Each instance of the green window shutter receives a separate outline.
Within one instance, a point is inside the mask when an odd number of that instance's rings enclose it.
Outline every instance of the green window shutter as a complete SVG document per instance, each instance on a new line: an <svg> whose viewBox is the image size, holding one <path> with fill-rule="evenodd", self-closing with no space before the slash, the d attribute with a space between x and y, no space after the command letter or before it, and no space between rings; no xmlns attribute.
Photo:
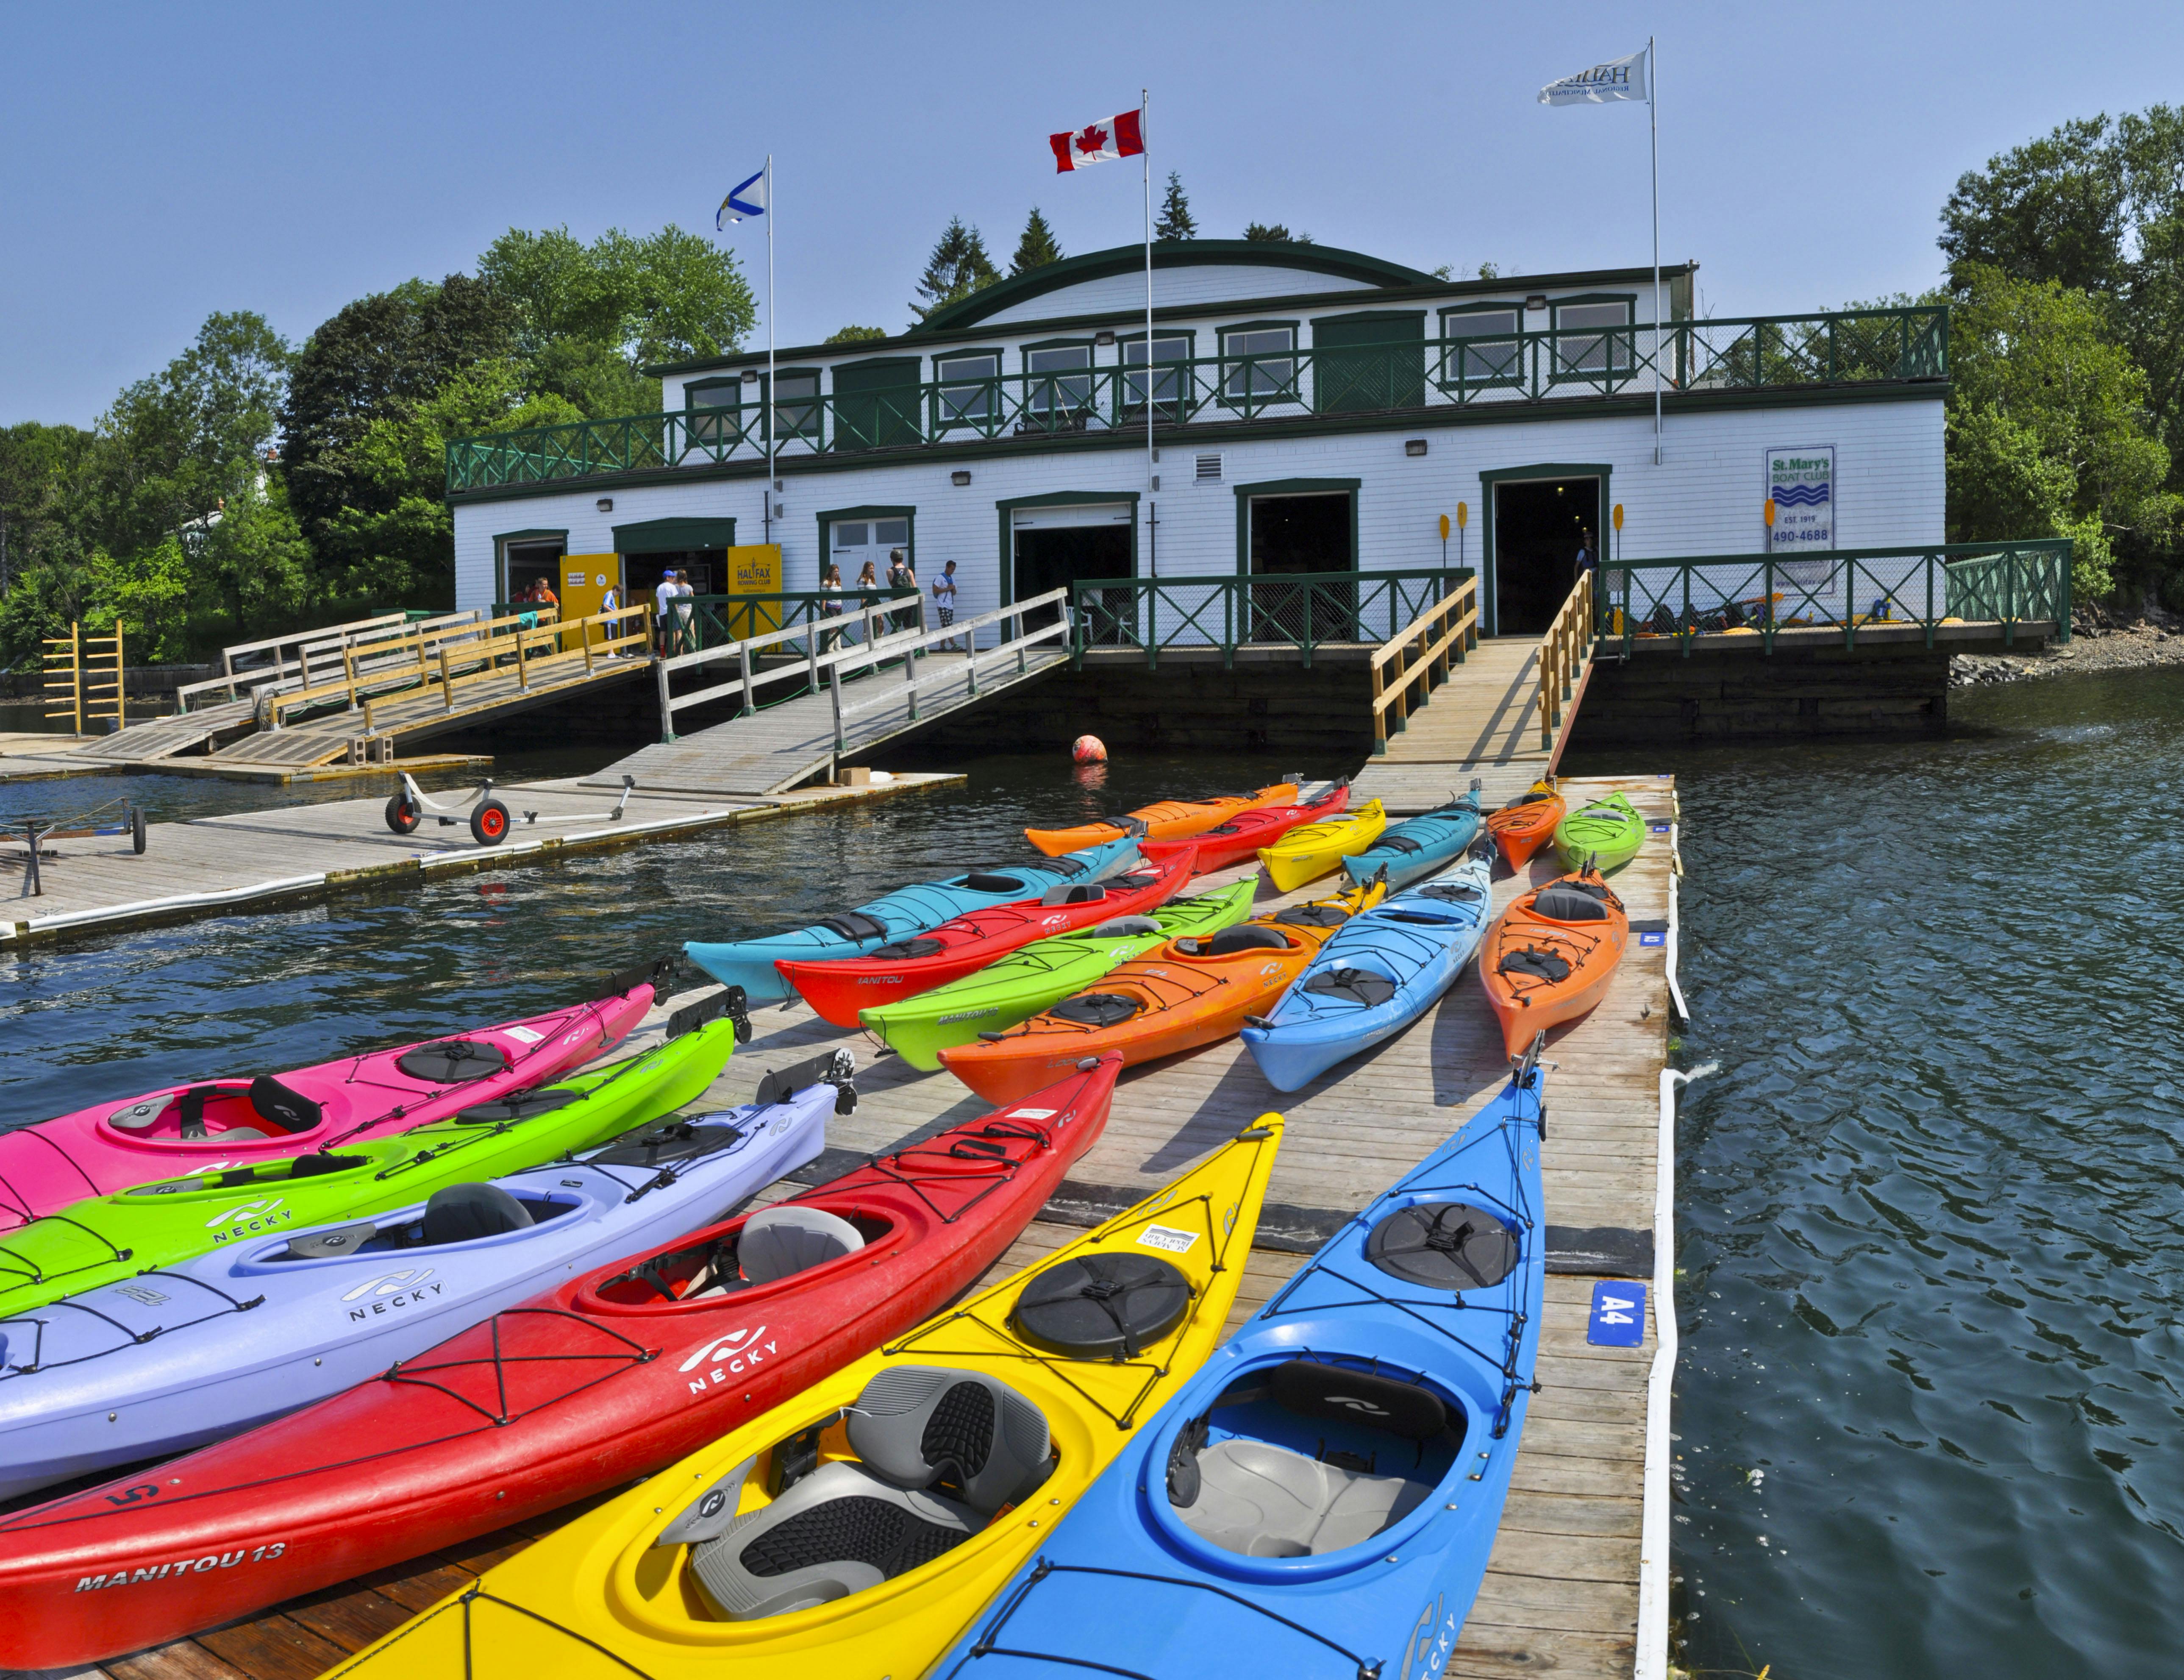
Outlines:
<svg viewBox="0 0 2184 1680"><path fill-rule="evenodd" d="M844 451L915 444L922 440L918 414L921 358L896 356L840 365L833 369L834 449Z"/></svg>
<svg viewBox="0 0 2184 1680"><path fill-rule="evenodd" d="M1315 410L1323 414L1418 407L1424 402L1424 311L1375 311L1316 320L1312 324Z"/></svg>

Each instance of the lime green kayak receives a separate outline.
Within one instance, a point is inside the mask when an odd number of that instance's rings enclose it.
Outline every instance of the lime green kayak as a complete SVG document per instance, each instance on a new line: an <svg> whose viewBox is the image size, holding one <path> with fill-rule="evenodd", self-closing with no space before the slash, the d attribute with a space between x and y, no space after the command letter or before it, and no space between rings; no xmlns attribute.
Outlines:
<svg viewBox="0 0 2184 1680"><path fill-rule="evenodd" d="M1641 847L1646 833L1646 823L1624 795L1618 791L1570 812L1558 823L1553 839L1563 868L1574 872L1590 863L1605 875L1629 862Z"/></svg>
<svg viewBox="0 0 2184 1680"><path fill-rule="evenodd" d="M16 1229L0 1245L0 1318L31 1312L58 1298L169 1266L226 1246L370 1216L424 1199L447 1186L497 1178L599 1143L697 1100L720 1074L749 1023L738 1007L683 1030L656 1047L547 1086L488 1101L396 1137L334 1145L322 1152L226 1169L218 1167L80 1202Z"/></svg>
<svg viewBox="0 0 2184 1680"><path fill-rule="evenodd" d="M1029 1019L1100 979L1116 967L1173 938L1201 936L1240 923L1249 916L1256 883L1256 876L1211 893L1171 901L1145 916L1125 918L1086 930L1040 940L1007 955L974 974L912 997L860 1012L860 1022L916 1069L938 1070L939 1050L971 1042L982 1032L1000 1031Z"/></svg>

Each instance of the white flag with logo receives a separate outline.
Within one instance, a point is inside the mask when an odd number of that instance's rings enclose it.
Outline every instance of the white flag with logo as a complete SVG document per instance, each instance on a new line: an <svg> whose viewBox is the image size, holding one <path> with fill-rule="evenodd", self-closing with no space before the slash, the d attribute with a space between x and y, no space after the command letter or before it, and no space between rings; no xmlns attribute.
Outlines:
<svg viewBox="0 0 2184 1680"><path fill-rule="evenodd" d="M1650 77L1646 48L1633 54L1592 67L1547 85L1538 93L1539 103L1552 106L1630 101L1650 102Z"/></svg>

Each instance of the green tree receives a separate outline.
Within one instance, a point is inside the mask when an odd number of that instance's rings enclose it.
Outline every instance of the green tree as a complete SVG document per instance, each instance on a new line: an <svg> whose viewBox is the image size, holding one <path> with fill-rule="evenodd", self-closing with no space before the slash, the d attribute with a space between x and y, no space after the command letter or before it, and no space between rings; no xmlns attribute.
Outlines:
<svg viewBox="0 0 2184 1680"><path fill-rule="evenodd" d="M558 340L575 338L612 347L632 363L715 356L738 349L756 320L755 301L733 254L671 225L650 235L635 236L611 228L587 247L563 227L532 232L512 228L495 240L479 260L478 275L514 311L518 349L536 358Z"/></svg>
<svg viewBox="0 0 2184 1680"><path fill-rule="evenodd" d="M1050 227L1038 208L1034 206L1031 210L1012 261L1010 273L1012 277L1061 260L1062 254Z"/></svg>
<svg viewBox="0 0 2184 1680"><path fill-rule="evenodd" d="M1165 193L1154 228L1154 238L1162 241L1180 241L1197 237L1198 227L1190 209L1188 198L1178 171L1169 171Z"/></svg>
<svg viewBox="0 0 2184 1680"><path fill-rule="evenodd" d="M933 251L916 287L920 298L909 304L914 316L922 321L934 310L959 301L997 282L1001 277L990 260L978 229L967 226L960 217L953 217Z"/></svg>
<svg viewBox="0 0 2184 1680"><path fill-rule="evenodd" d="M65 521L75 500L75 488L95 439L92 433L70 426L25 421L0 429L0 596L35 562L47 533L57 522Z"/></svg>
<svg viewBox="0 0 2184 1680"><path fill-rule="evenodd" d="M1963 173L1944 205L1940 246L1953 266L1993 268L2026 280L2052 280L2068 287L2103 293L2114 287L2123 270L2126 193L2125 172L2108 117L2068 121L2044 137L1990 158L1984 170Z"/></svg>
<svg viewBox="0 0 2184 1680"><path fill-rule="evenodd" d="M2170 452L2150 431L2145 375L2120 342L2098 299L2054 281L2026 281L1968 260L1954 276L1962 297L1953 323L1947 469L1952 534L1961 541L2053 534L2075 539L2074 589L2086 600L2107 594L2119 540L2153 546L2171 539L2181 499L2163 488L2171 468Z"/></svg>
<svg viewBox="0 0 2184 1680"><path fill-rule="evenodd" d="M1284 224L1266 224L1252 221L1248 223L1242 236L1245 240L1251 242L1283 242L1309 244L1314 243L1309 232L1291 233Z"/></svg>
<svg viewBox="0 0 2184 1680"><path fill-rule="evenodd" d="M830 335L822 342L827 344L843 344L869 342L885 339L889 334L882 327L853 325L846 326Z"/></svg>

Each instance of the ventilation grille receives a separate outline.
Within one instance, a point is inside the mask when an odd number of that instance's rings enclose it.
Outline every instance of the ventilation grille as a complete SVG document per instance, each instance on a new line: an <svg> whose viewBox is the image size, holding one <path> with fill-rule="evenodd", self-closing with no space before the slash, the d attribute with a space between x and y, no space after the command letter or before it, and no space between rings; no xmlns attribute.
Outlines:
<svg viewBox="0 0 2184 1680"><path fill-rule="evenodd" d="M1198 455L1195 459L1195 483L1219 483L1223 477L1223 455L1216 453Z"/></svg>

